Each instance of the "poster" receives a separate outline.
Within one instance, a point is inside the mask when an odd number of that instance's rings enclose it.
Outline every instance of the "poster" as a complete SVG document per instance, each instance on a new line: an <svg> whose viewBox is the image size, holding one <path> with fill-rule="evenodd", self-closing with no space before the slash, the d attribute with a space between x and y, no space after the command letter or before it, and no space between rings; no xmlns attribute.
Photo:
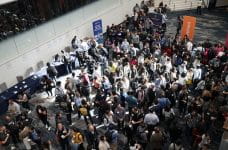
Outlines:
<svg viewBox="0 0 228 150"><path fill-rule="evenodd" d="M103 43L103 37L102 24L102 20L100 19L93 22L93 28L94 36L96 40L99 44Z"/></svg>
<svg viewBox="0 0 228 150"><path fill-rule="evenodd" d="M183 39L186 34L190 40L193 40L195 31L196 19L195 17L189 16L184 16L183 20L183 24L181 32L181 38Z"/></svg>

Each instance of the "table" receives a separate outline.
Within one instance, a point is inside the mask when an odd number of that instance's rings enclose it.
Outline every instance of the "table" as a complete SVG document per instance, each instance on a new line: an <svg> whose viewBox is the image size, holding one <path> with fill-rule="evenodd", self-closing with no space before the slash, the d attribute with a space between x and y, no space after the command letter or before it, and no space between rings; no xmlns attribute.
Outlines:
<svg viewBox="0 0 228 150"><path fill-rule="evenodd" d="M16 99L18 96L18 94L24 91L27 91L30 95L34 94L39 87L40 85L40 77L36 75L33 75L27 78L15 85L5 91L1 93L0 94L0 115L4 114L8 109L8 100L11 99Z"/></svg>
<svg viewBox="0 0 228 150"><path fill-rule="evenodd" d="M61 63L53 63L52 66L54 66L56 69L58 73L57 77L58 77L62 76L67 75L68 72L67 71L65 64ZM42 68L37 72L34 74L40 77L45 76L43 75L47 75L47 66L46 66Z"/></svg>
<svg viewBox="0 0 228 150"><path fill-rule="evenodd" d="M26 91L31 95L35 93L39 87L40 85L40 81L42 77L42 76L47 75L47 70L46 72L47 67L45 66L40 70L22 81L13 86L0 94L0 115L4 114L8 109L8 100L11 99L17 99L19 93ZM60 62L56 62L51 64L54 66L56 66L55 67L58 72L57 78L58 77L66 75L67 75L68 72L66 68L65 64L64 64Z"/></svg>

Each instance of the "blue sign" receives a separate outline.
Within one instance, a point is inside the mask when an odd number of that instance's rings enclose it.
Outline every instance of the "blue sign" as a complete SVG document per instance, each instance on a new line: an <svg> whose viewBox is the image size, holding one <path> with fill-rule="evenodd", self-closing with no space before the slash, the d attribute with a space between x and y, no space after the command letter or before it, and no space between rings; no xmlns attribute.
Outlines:
<svg viewBox="0 0 228 150"><path fill-rule="evenodd" d="M150 13L149 15L155 26L159 26L162 25L162 15L160 14L154 13Z"/></svg>
<svg viewBox="0 0 228 150"><path fill-rule="evenodd" d="M102 20L97 20L93 22L93 28L94 36L96 40L99 44L102 43L103 43L103 37L102 24Z"/></svg>

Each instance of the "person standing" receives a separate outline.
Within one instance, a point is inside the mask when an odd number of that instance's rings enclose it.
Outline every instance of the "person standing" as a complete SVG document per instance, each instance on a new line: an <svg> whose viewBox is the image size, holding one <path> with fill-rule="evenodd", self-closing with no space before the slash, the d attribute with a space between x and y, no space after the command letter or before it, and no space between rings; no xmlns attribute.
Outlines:
<svg viewBox="0 0 228 150"><path fill-rule="evenodd" d="M198 0L197 3L197 14L200 15L202 14L202 9L201 11L202 5L203 0L202 2L202 0Z"/></svg>
<svg viewBox="0 0 228 150"><path fill-rule="evenodd" d="M79 110L82 116L84 116L85 123L88 125L89 123L87 119L88 116L90 121L93 125L93 121L90 113L90 107L88 101L87 103L85 99L84 98L81 102L81 108L80 106Z"/></svg>
<svg viewBox="0 0 228 150"><path fill-rule="evenodd" d="M154 110L151 109L148 114L146 114L144 118L144 122L147 126L148 132L148 139L149 139L151 134L154 129L155 126L159 123L159 119Z"/></svg>
<svg viewBox="0 0 228 150"><path fill-rule="evenodd" d="M117 108L115 110L115 115L117 119L118 127L119 130L122 130L124 128L124 124L125 112L125 108L120 105L122 104L118 104Z"/></svg>
<svg viewBox="0 0 228 150"><path fill-rule="evenodd" d="M70 133L68 129L61 123L58 123L57 125L56 134L59 141L60 145L62 149L63 150L70 150L69 137Z"/></svg>
<svg viewBox="0 0 228 150"><path fill-rule="evenodd" d="M163 147L163 135L160 129L156 127L152 133L151 138L150 136L150 141L148 146L149 148L147 149L154 150L161 150Z"/></svg>
<svg viewBox="0 0 228 150"><path fill-rule="evenodd" d="M97 130L96 132L96 128L91 124L88 125L88 130L86 130L86 135L85 133L86 137L87 140L88 144L87 150L88 149L98 149L98 135L99 137Z"/></svg>
<svg viewBox="0 0 228 150"><path fill-rule="evenodd" d="M49 131L50 129L50 124L47 119L48 119L47 114L47 109L46 108L41 106L42 105L38 105L36 108L36 111L39 118L45 126L47 128L48 128Z"/></svg>
<svg viewBox="0 0 228 150"><path fill-rule="evenodd" d="M27 109L29 112L30 114L31 111L29 103L29 97L27 93L25 92L24 92L18 95L18 102L20 102L21 103L23 108Z"/></svg>
<svg viewBox="0 0 228 150"><path fill-rule="evenodd" d="M72 68L71 64L70 55L68 52L64 52L64 50L61 51L62 55L62 61L64 64L66 68L67 74L72 73Z"/></svg>
<svg viewBox="0 0 228 150"><path fill-rule="evenodd" d="M51 66L51 65L48 61L47 65L47 69L46 70L49 77L54 81L56 81L56 78L58 73L55 67L53 66Z"/></svg>
<svg viewBox="0 0 228 150"><path fill-rule="evenodd" d="M181 16L178 16L177 21L178 21L177 24L177 31L176 35L179 35L181 28L182 28L183 20Z"/></svg>
<svg viewBox="0 0 228 150"><path fill-rule="evenodd" d="M6 127L4 126L0 126L0 148L1 150L5 150L9 149L10 139L10 135L11 134L7 133Z"/></svg>

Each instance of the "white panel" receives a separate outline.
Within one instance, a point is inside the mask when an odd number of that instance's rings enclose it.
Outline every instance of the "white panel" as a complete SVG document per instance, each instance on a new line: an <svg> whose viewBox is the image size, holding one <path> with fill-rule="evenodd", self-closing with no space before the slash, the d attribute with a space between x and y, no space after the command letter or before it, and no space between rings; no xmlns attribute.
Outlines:
<svg viewBox="0 0 228 150"><path fill-rule="evenodd" d="M10 59L11 58L16 57L14 56L18 55L18 52L15 45L13 38L9 38L11 39L5 40L0 42L0 64Z"/></svg>
<svg viewBox="0 0 228 150"><path fill-rule="evenodd" d="M20 54L24 52L29 50L37 45L37 40L35 34L35 32L31 30L32 31L28 31L23 33L19 35L14 37L16 45L18 49Z"/></svg>
<svg viewBox="0 0 228 150"><path fill-rule="evenodd" d="M82 8L80 9L79 9L70 13L69 16L69 23L72 28L74 28L80 25L84 21L83 16L83 8Z"/></svg>
<svg viewBox="0 0 228 150"><path fill-rule="evenodd" d="M56 34L58 35L65 32L69 30L69 20L68 15L65 15L61 17L54 20L53 21L54 29Z"/></svg>
<svg viewBox="0 0 228 150"><path fill-rule="evenodd" d="M45 23L41 25L36 28L35 29L36 35L39 43L41 43L45 42L49 40L55 36L55 33L52 22L47 22L49 23Z"/></svg>
<svg viewBox="0 0 228 150"><path fill-rule="evenodd" d="M97 10L99 9L99 5L100 5L99 1L97 2L95 2L91 4L86 7L83 7L83 13L85 21L86 21L96 16L97 14Z"/></svg>

